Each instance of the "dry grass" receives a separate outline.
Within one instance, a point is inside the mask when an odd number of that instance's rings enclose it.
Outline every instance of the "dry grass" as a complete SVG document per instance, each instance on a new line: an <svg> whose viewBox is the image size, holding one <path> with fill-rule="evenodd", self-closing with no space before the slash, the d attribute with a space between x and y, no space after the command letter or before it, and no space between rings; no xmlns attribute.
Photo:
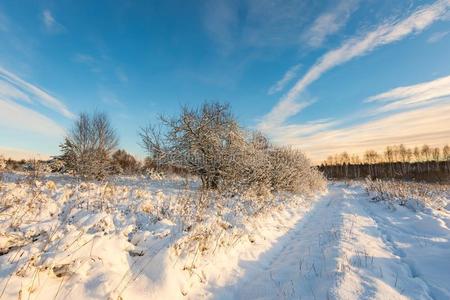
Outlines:
<svg viewBox="0 0 450 300"><path fill-rule="evenodd" d="M392 203L396 203L403 206L409 206L411 207L419 205L428 206L439 210L448 208L450 196L450 185L446 184L436 184L426 183L410 182L395 180L374 180L366 179L365 184L366 191L372 196L373 201L384 201Z"/></svg>

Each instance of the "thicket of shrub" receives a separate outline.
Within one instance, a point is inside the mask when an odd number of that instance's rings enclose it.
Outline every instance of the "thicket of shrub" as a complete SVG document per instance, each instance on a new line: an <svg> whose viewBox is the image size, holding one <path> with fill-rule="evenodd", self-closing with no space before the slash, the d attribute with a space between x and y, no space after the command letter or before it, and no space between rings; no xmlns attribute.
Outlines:
<svg viewBox="0 0 450 300"><path fill-rule="evenodd" d="M206 103L195 109L186 107L182 108L180 115L171 118L161 117L159 125L150 125L141 129L140 134L142 145L158 169L169 165L185 170L201 179L203 188L238 194L253 194L257 196L263 196L275 191L285 191L298 193L315 191L325 186L325 180L321 173L313 167L303 153L298 150L285 147L278 147L271 145L261 133L249 132L240 127L227 104L216 103Z"/></svg>

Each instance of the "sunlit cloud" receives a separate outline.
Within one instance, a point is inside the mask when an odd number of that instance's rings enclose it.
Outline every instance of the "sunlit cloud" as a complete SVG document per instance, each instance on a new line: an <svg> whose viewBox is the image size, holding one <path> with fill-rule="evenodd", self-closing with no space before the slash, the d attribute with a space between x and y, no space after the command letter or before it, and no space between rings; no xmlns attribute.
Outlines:
<svg viewBox="0 0 450 300"><path fill-rule="evenodd" d="M52 120L38 112L11 101L0 99L0 125L2 130L11 129L17 129L26 132L31 132L46 136L57 137L63 136L65 132L63 128Z"/></svg>
<svg viewBox="0 0 450 300"><path fill-rule="evenodd" d="M0 81L0 99L6 99L14 101L23 101L28 103L32 103L32 101L28 95L13 85L8 82L2 81Z"/></svg>
<svg viewBox="0 0 450 300"><path fill-rule="evenodd" d="M447 101L431 107L425 107L381 117L366 122L351 126L324 130L311 135L305 135L301 134L286 136L282 135L274 138L279 143L285 145L290 145L301 148L310 158L318 164L328 156L345 151L353 153L362 154L365 150L372 149L379 151L383 150L387 145L399 144L401 143L410 146L415 146L424 144L435 145L449 144L450 130L450 97Z"/></svg>
<svg viewBox="0 0 450 300"><path fill-rule="evenodd" d="M298 80L294 86L262 120L265 124L270 123L278 124L297 114L304 106L296 102L303 91L312 83L321 77L325 72L354 58L364 55L381 46L398 41L412 34L416 34L421 32L435 22L442 19L446 18L449 11L450 3L448 0L442 0L430 5L420 8L406 18L401 20L384 24L360 37L350 39L340 47L330 51L320 58L309 70L302 78Z"/></svg>
<svg viewBox="0 0 450 300"><path fill-rule="evenodd" d="M274 115L269 118L266 118L259 122L257 129L264 133L268 134L273 136L272 132L282 131L282 129L285 125L282 124L286 120L281 116ZM316 100L303 100L305 101L293 102L289 103L285 102L286 103L280 103L280 109L287 110L295 110L297 113L309 106L313 104Z"/></svg>
<svg viewBox="0 0 450 300"><path fill-rule="evenodd" d="M383 112L401 109L405 109L419 105L428 104L435 101L439 101L450 95L450 76L439 78L434 80L414 85L399 87L391 90L368 98L366 102L380 102L384 104L375 110L377 112Z"/></svg>
<svg viewBox="0 0 450 300"><path fill-rule="evenodd" d="M69 110L65 104L41 88L22 79L16 75L9 71L1 67L0 68L0 79L2 91L0 93L8 99L12 99L17 100L17 98L21 98L17 95L28 95L20 99L27 101L32 99L38 102L44 106L48 108L57 112L63 116L67 118L74 118L74 114ZM9 97L6 96L9 94Z"/></svg>
<svg viewBox="0 0 450 300"><path fill-rule="evenodd" d="M358 113L356 117L338 120L328 119L299 124L281 125L269 128L270 135L276 144L289 145L301 148L318 164L328 156L345 151L360 154L369 149L381 151L388 145L401 143L410 146L417 146L425 143L435 146L439 146L450 143L450 76L445 76L437 79L412 85L398 87L370 97L364 101L368 106L365 112Z"/></svg>
<svg viewBox="0 0 450 300"><path fill-rule="evenodd" d="M50 158L50 155L36 152L36 151L7 147L0 146L0 155L4 157L5 158L10 158L16 160L27 159L31 159L46 160Z"/></svg>

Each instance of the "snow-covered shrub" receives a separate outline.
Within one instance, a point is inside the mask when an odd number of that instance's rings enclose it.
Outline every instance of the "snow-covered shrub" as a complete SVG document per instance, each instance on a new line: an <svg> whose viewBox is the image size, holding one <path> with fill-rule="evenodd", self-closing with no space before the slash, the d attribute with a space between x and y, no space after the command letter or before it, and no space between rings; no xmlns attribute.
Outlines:
<svg viewBox="0 0 450 300"><path fill-rule="evenodd" d="M311 193L323 189L325 186L325 180L322 174L316 169L311 166L309 159L299 150L285 147L286 148L274 148L269 151L271 185L273 190L280 191L287 191L295 193Z"/></svg>
<svg viewBox="0 0 450 300"><path fill-rule="evenodd" d="M62 153L61 158L64 162L65 166L68 171L72 171L84 178L104 178L110 171L110 158L112 150L116 147L118 140L117 136L106 115L102 113L94 113L92 116L82 113L76 121L71 131L60 146Z"/></svg>
<svg viewBox="0 0 450 300"><path fill-rule="evenodd" d="M403 206L409 206L414 208L418 205L429 206L435 209L441 209L445 208L449 205L450 195L450 186L448 185L434 184L402 181L396 180L382 180L378 179L374 180L367 178L365 182L365 186L367 191L374 201L386 201L392 203L396 203Z"/></svg>
<svg viewBox="0 0 450 300"><path fill-rule="evenodd" d="M56 158L53 159L48 162L49 169L50 167L51 172L63 172L65 167L64 164L65 163L61 160Z"/></svg>
<svg viewBox="0 0 450 300"><path fill-rule="evenodd" d="M206 103L197 109L183 107L180 116L172 118L161 118L161 127L149 126L141 130L140 134L143 146L156 166L177 166L200 178L204 189L209 189L228 193L253 195L259 197L267 197L271 192L284 191L298 193L308 193L324 187L324 178L318 171L312 168L308 159L300 151L288 148L278 148L270 145L266 137L257 133L250 133L239 126L237 121L232 114L228 105L216 103Z"/></svg>
<svg viewBox="0 0 450 300"><path fill-rule="evenodd" d="M6 161L3 156L0 155L0 171L1 171L5 169L6 169Z"/></svg>

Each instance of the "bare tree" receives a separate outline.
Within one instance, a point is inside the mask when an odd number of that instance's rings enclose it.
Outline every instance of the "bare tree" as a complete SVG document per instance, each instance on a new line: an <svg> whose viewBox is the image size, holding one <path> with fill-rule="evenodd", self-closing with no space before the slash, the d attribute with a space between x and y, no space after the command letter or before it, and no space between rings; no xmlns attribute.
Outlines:
<svg viewBox="0 0 450 300"><path fill-rule="evenodd" d="M446 144L443 148L442 152L443 154L443 159L447 161L450 161L450 147L447 145Z"/></svg>
<svg viewBox="0 0 450 300"><path fill-rule="evenodd" d="M140 130L141 144L151 159L158 165L173 165L187 170L200 178L205 189L213 189L240 193L246 190L252 190L258 193L282 189L287 190L286 186L278 182L283 178L297 178L289 181L293 184L301 183L301 178L310 171L310 180L321 177L310 168L309 163L301 163L307 159L294 150L280 149L273 147L265 136L257 132L249 132L240 127L230 110L229 105L217 103L205 103L197 109L185 107L181 109L180 115L172 118L160 117L162 127L148 126Z"/></svg>
<svg viewBox="0 0 450 300"><path fill-rule="evenodd" d="M105 113L96 113L91 116L85 113L80 114L73 127L60 146L62 152L61 159L64 161L66 169L85 178L102 178L108 174L110 170L110 157L112 150L118 145L118 139L114 129L112 127Z"/></svg>
<svg viewBox="0 0 450 300"><path fill-rule="evenodd" d="M162 134L162 128L150 125L141 129L140 134L142 145L150 157L159 165L165 165L170 164L182 167L199 176L206 188L216 188L226 166L226 161L232 158L232 149L244 143L240 128L230 112L228 105L216 103L209 104L205 103L198 109L191 109L183 106L180 116L172 118L161 117L160 120L165 132Z"/></svg>
<svg viewBox="0 0 450 300"><path fill-rule="evenodd" d="M449 173L450 171L450 147L447 145L446 144L443 148L442 153L443 159L446 163L446 168Z"/></svg>

